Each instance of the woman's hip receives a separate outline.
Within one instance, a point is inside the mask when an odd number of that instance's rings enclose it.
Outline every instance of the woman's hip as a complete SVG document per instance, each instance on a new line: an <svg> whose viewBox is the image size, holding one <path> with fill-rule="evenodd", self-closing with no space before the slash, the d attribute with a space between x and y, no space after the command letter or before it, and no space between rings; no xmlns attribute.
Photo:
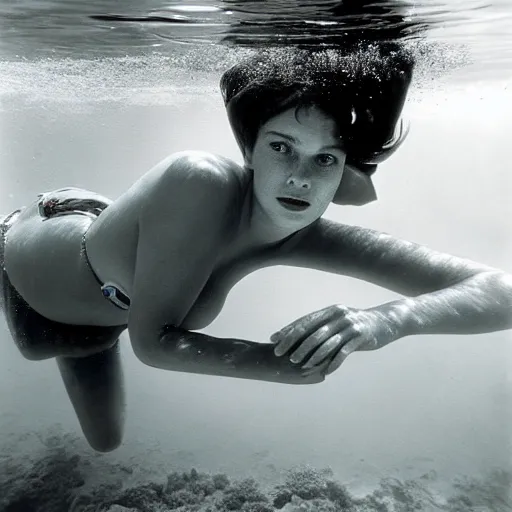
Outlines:
<svg viewBox="0 0 512 512"><path fill-rule="evenodd" d="M19 217L19 213L15 213L0 223L0 301L9 329L14 340L23 355L28 359L38 360L58 356L80 357L104 350L114 344L122 332L126 329L126 325L103 326L91 325L74 325L70 323L55 321L35 310L19 292L12 282L4 263L7 234L14 225ZM28 274L34 276L34 269L27 269ZM40 288L39 293L44 294L45 290Z"/></svg>

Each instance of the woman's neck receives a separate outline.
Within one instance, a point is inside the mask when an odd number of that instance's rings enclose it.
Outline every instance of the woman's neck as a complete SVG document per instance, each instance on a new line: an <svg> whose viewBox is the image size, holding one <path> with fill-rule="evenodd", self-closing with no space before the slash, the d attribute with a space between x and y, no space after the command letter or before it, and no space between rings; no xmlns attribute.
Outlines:
<svg viewBox="0 0 512 512"><path fill-rule="evenodd" d="M254 194L252 179L247 186L241 211L241 215L238 233L239 241L245 246L255 249L268 247L278 243L294 234L298 230L289 228L287 229L275 224L261 206Z"/></svg>

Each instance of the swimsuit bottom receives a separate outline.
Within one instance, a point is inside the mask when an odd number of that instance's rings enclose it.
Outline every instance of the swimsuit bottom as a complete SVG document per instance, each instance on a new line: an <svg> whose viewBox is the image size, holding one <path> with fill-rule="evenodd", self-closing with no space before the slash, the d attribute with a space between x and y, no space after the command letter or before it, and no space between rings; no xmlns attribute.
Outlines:
<svg viewBox="0 0 512 512"><path fill-rule="evenodd" d="M53 192L44 194L40 194L38 205L40 215L44 218L50 218L64 215L75 214L85 215L93 219L99 216L109 205L109 203L96 199L86 198L73 198L71 193L69 197L63 198ZM83 256L92 274L98 283L104 297L121 310L128 310L130 306L130 299L127 293L123 291L118 284L111 282L102 282L94 271L91 265L87 254L86 243L87 230L82 237L81 250ZM61 189L56 192L61 192L73 189Z"/></svg>
<svg viewBox="0 0 512 512"><path fill-rule="evenodd" d="M69 354L73 355L72 347L86 350L95 346L102 347L112 347L121 334L127 327L126 325L114 326L84 326L60 323L49 319L39 314L24 300L11 283L4 266L4 257L6 233L21 211L17 210L2 220L0 224L0 306L2 306L8 327L15 342L23 355L30 359L45 359L53 356L60 351L58 347L69 348Z"/></svg>

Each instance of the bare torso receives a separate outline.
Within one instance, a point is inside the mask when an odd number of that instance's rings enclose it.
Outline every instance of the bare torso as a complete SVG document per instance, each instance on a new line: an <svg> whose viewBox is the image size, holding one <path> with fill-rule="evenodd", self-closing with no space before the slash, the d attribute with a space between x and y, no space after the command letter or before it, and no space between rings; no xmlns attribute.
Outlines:
<svg viewBox="0 0 512 512"><path fill-rule="evenodd" d="M33 309L50 319L60 322L81 325L120 325L128 323L128 313L118 308L103 297L99 285L81 252L82 238L86 232L87 253L92 267L100 280L115 282L131 296L138 244L138 213L148 199L147 191L157 184L159 173L150 171L126 193L116 200L95 220L79 214L43 219L39 214L36 202L26 207L8 233L5 257L6 268L11 282ZM236 283L251 272L271 264L283 244L278 244L263 249L251 247L234 237L231 243L224 246L220 255L214 255L216 263L210 276L181 325L186 329L201 329L211 323L219 314L229 292ZM242 183L240 193L245 195L251 185L250 176L239 166L236 171L238 180ZM175 218L179 229L187 230L187 218ZM234 205L233 215L240 215L235 209L244 204L242 200Z"/></svg>

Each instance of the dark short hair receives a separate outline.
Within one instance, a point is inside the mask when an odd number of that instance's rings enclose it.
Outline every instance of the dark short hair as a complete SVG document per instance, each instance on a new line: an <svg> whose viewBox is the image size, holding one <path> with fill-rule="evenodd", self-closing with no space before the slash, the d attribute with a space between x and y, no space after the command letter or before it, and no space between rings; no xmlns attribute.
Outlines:
<svg viewBox="0 0 512 512"><path fill-rule="evenodd" d="M229 120L236 139L244 156L253 149L259 128L273 117L290 108L299 108L314 105L334 120L347 153L347 162L371 173L376 168L375 160L381 161L385 160L384 149L394 135L412 78L414 62L412 54L398 43L376 43L344 49L313 50L309 49L280 49L264 50L235 65L222 75L220 85Z"/></svg>

